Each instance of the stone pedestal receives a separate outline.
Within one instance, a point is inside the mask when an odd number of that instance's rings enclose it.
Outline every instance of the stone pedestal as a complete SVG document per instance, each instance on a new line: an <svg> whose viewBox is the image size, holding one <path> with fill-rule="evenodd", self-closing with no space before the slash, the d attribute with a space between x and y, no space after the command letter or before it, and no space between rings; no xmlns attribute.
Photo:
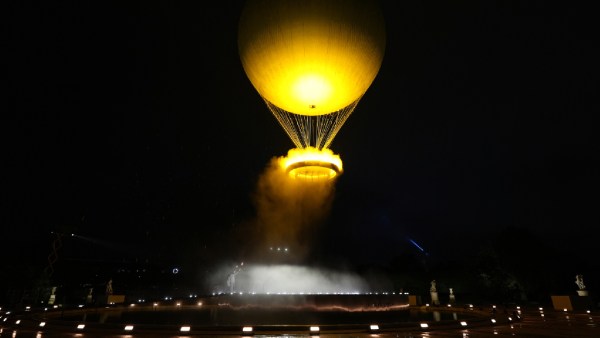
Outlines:
<svg viewBox="0 0 600 338"><path fill-rule="evenodd" d="M551 298L553 305L554 310L563 311L566 309L568 311L581 311L590 310L593 306L593 302L589 296L580 296L558 295L552 295Z"/></svg>
<svg viewBox="0 0 600 338"><path fill-rule="evenodd" d="M408 298L409 304L410 306L414 306L421 305L421 296L411 295L409 295Z"/></svg>
<svg viewBox="0 0 600 338"><path fill-rule="evenodd" d="M438 293L437 291L432 291L430 292L431 298L431 303L434 305L438 305L440 304L439 300Z"/></svg>
<svg viewBox="0 0 600 338"><path fill-rule="evenodd" d="M56 300L56 296L55 294L57 287L52 287L51 290L51 295L49 297L47 304L50 305L54 305L54 304Z"/></svg>
<svg viewBox="0 0 600 338"><path fill-rule="evenodd" d="M110 305L115 304L121 304L125 302L125 295L116 295L112 294L114 295L107 295L105 299L105 303Z"/></svg>

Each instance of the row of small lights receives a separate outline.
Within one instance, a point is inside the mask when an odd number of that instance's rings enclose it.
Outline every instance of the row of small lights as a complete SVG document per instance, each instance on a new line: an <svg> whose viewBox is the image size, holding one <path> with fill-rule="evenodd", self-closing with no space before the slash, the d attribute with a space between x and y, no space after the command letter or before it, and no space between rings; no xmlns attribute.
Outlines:
<svg viewBox="0 0 600 338"><path fill-rule="evenodd" d="M390 292L375 292L361 293L356 291L354 292L322 292L314 293L296 292L298 293L290 292L279 292L275 293L267 292L265 293L249 292L247 294L257 295L255 294L278 295L362 295L360 294L369 295L396 295L397 292L388 293ZM229 295L244 295L244 292L239 292L237 293L229 293ZM199 297L197 294L190 294L189 297L190 299ZM170 296L165 296L163 299L166 301L174 299ZM227 294L225 293L219 293L213 292L212 294L213 296ZM138 299L137 302L140 303L144 303L147 301L144 299ZM409 295L408 291L403 293L397 293L399 295ZM78 307L82 309L85 305L79 303ZM32 307L27 306L25 311L30 311ZM53 308L57 309L60 305L54 305ZM111 301L110 305L114 305L115 303ZM46 312L47 308L44 309Z"/></svg>
<svg viewBox="0 0 600 338"><path fill-rule="evenodd" d="M270 295L397 295L409 295L408 292L401 293L391 292L393 293L385 292L375 292L361 293L356 291L354 292L320 292L314 293L306 292L272 292L274 293L268 292L264 293L250 292L246 293L252 295L260 294L259 295L263 294ZM214 296L227 294L232 295L244 295L244 292L220 293L214 292L211 294ZM165 297L165 300L170 300L170 297Z"/></svg>
<svg viewBox="0 0 600 338"><path fill-rule="evenodd" d="M191 327L189 326L181 326L179 331L182 332L189 332L191 329ZM124 327L124 331L133 331L134 327L134 325L127 325ZM84 324L77 324L76 328L77 330L81 330L85 329L86 325ZM47 322L40 322L39 325L39 327L45 327L46 323ZM16 324L20 324L20 320L18 320L14 323Z"/></svg>
<svg viewBox="0 0 600 338"><path fill-rule="evenodd" d="M543 307L539 307L538 309L542 317L544 316L544 311ZM516 306L517 312L520 316L521 313L520 306ZM31 307L26 305L25 311L30 311ZM468 306L470 310L473 310L473 304L469 304ZM175 306L180 306L183 304L180 302L176 302ZM160 304L155 302L153 304L154 308ZM131 302L130 307L134 307L137 305ZM562 312L568 312L569 310L565 307ZM198 301L197 305L200 306L204 303ZM171 297L165 297L165 300L171 300ZM496 305L492 305L492 309L497 309ZM52 307L55 309L59 307L57 304ZM586 310L587 315L591 313L590 310ZM82 308L85 306L81 304L77 307ZM9 311L4 314L8 316L11 312ZM430 303L426 303L425 306L430 307ZM447 304L447 307L452 307L452 304ZM138 300L139 303L146 301L144 300ZM48 308L44 308L44 312L48 310ZM300 293L300 295L304 295L304 293ZM243 295L243 292L238 294ZM5 322L7 318L4 318ZM0 312L2 309L0 307ZM285 294L287 293L282 293ZM407 294L409 293L404 293ZM110 303L113 304L115 303Z"/></svg>
<svg viewBox="0 0 600 338"><path fill-rule="evenodd" d="M247 334L253 332L253 327L249 326L242 327L242 332ZM317 326L311 326L309 329L311 333L318 333L321 329ZM179 332L189 332L192 328L189 326L181 326ZM375 331L379 330L379 326L377 324L373 324L369 326L370 331ZM126 325L124 328L125 331L131 331L134 329L134 325ZM419 323L420 327L424 329L429 327L429 323ZM79 324L75 327L79 330L83 330L85 328L85 324ZM468 326L467 321L461 321L460 325L464 327ZM544 316L543 309L541 306L539 309L542 317ZM40 322L39 327L44 327L46 324L46 322ZM520 306L516 306L519 316L521 313ZM493 318L489 320L493 323L497 323L496 319ZM22 320L16 320L15 324L19 325ZM153 303L154 308L159 305L158 303ZM177 302L175 306L181 306L181 303ZM473 304L469 304L469 308L473 308ZM6 321L9 317L5 317L2 321ZM509 321L513 321L512 317L508 317ZM196 304L201 307L202 303L200 302ZM591 311L587 309L586 313L591 313ZM569 310L565 308L563 311L566 312ZM130 306L135 306L136 304L132 303ZM6 312L6 315L8 315L12 312ZM491 306L495 309L496 307L495 305ZM448 307L451 307L451 304L448 304ZM430 306L427 303L426 306Z"/></svg>
<svg viewBox="0 0 600 338"><path fill-rule="evenodd" d="M248 334L253 332L253 326L245 326L241 329L243 333ZM320 332L320 326L310 326L308 330L312 333L316 333ZM179 332L191 332L191 326L185 326L181 326ZM372 331L379 331L379 325L375 324L371 324L368 328ZM124 331L133 331L135 326L129 324L124 327ZM85 324L77 324L76 329L79 330L84 330L86 326ZM420 328L428 328L430 324L426 323L420 323ZM464 327L468 325L466 321L461 321L460 325ZM38 327L45 327L46 322L40 322ZM21 320L17 320L14 324L20 324ZM493 318L492 321L494 323L496 322Z"/></svg>
<svg viewBox="0 0 600 338"><path fill-rule="evenodd" d="M243 292L234 292L230 293L218 292L213 292L211 296L223 295L227 294L232 295L240 295L249 294L254 295L258 294L275 295L362 295L409 295L409 292L371 292L363 293L356 291L351 292L318 292L314 293L308 292L268 292L264 293L250 292L245 293ZM196 294L190 294L188 298L196 298L199 296ZM162 299L167 300L173 300L173 297L169 296L166 296ZM138 299L138 303L143 303L147 301L144 299ZM83 305L78 306L83 308ZM56 304L54 307L56 308Z"/></svg>
<svg viewBox="0 0 600 338"><path fill-rule="evenodd" d="M242 334L252 334L254 328L250 326L246 326L242 328ZM317 326L310 326L309 330L311 334L319 334L321 328ZM181 326L179 330L181 332L191 332L191 326ZM368 328L372 331L379 331L379 325L375 324L371 324ZM124 331L134 331L134 325L127 325L124 327ZM420 328L425 329L429 328L429 323L420 323ZM76 327L77 330L85 330L85 324L78 324ZM463 327L469 326L466 321L461 321L460 324ZM46 322L40 322L39 327L44 327L46 324ZM491 321L492 323L496 323L496 320L492 318ZM20 320L16 320L15 324L20 324ZM510 316L508 320L511 320Z"/></svg>

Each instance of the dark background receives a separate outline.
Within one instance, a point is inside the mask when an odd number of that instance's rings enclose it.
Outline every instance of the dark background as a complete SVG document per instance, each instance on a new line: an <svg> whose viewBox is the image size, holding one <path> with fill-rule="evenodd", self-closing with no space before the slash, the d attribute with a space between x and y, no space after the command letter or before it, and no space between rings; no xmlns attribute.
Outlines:
<svg viewBox="0 0 600 338"><path fill-rule="evenodd" d="M115 278L115 288L132 288L141 268L152 283L196 285L220 263L244 260L233 239L240 224L255 216L252 195L258 177L272 157L284 155L293 146L245 76L237 51L237 25L243 1L46 2L9 1L5 6L5 72L7 86L3 94L0 229L3 289L12 291L35 284L46 266L55 232L64 235L50 284L90 283L100 288L110 278ZM398 287L427 288L430 279L457 278L471 270L494 276L512 275L533 292L529 297L547 298L549 293L574 293L574 274L583 273L588 286L599 288L597 239L598 215L597 71L598 47L593 11L582 3L533 1L387 1L382 1L387 29L386 52L380 73L330 147L343 158L345 173L338 179L332 213L315 241L311 262L392 274ZM181 270L174 280L171 271L175 266Z"/></svg>

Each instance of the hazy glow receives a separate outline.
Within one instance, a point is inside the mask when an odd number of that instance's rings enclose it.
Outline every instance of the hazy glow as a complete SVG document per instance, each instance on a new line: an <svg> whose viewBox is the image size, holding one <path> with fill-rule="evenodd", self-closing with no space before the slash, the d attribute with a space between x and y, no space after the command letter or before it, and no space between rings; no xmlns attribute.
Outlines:
<svg viewBox="0 0 600 338"><path fill-rule="evenodd" d="M265 294L307 294L364 293L369 291L369 286L367 282L359 276L351 273L291 265L248 265L241 272L236 275L236 288L239 292ZM224 274L214 276L221 279ZM225 272L229 269L224 268Z"/></svg>
<svg viewBox="0 0 600 338"><path fill-rule="evenodd" d="M287 172L290 177L309 180L332 179L341 173L343 169L342 162L339 156L335 154L329 149L325 149L319 150L313 147L303 148L294 148L289 150L288 155L279 159L280 166Z"/></svg>
<svg viewBox="0 0 600 338"><path fill-rule="evenodd" d="M315 109L330 100L332 91L331 84L323 77L318 74L308 74L303 76L299 76L296 82L293 86L294 97L296 97L302 102L309 102L309 109Z"/></svg>

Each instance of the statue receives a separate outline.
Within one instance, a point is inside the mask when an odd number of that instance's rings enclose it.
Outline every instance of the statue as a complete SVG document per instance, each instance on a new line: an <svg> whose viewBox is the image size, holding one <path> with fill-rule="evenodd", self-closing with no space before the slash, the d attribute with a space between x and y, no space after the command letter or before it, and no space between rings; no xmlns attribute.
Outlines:
<svg viewBox="0 0 600 338"><path fill-rule="evenodd" d="M437 292L436 286L436 282L437 281L433 280L431 282L430 292Z"/></svg>
<svg viewBox="0 0 600 338"><path fill-rule="evenodd" d="M112 279L110 279L107 284L106 287L106 295L112 295L113 293L112 283Z"/></svg>
<svg viewBox="0 0 600 338"><path fill-rule="evenodd" d="M51 290L51 294L48 301L48 305L53 305L55 303L56 299L56 295L55 293L57 289L57 287L52 287Z"/></svg>
<svg viewBox="0 0 600 338"><path fill-rule="evenodd" d="M586 287L583 281L583 275L579 274L577 275L576 276L576 280L575 282L579 289L577 290L577 294L580 296L588 296L588 291L584 289L586 289Z"/></svg>
<svg viewBox="0 0 600 338"><path fill-rule="evenodd" d="M90 304L91 303L93 302L93 288L89 288L88 291L89 291L86 297L86 303Z"/></svg>
<svg viewBox="0 0 600 338"><path fill-rule="evenodd" d="M431 302L435 305L439 305L439 300L437 291L436 286L436 281L432 279L430 288Z"/></svg>
<svg viewBox="0 0 600 338"><path fill-rule="evenodd" d="M243 263L243 261L240 265L236 265L234 269L230 275L229 275L227 280L227 284L230 288L230 292L233 293L234 291L235 281L235 277L241 270L242 272Z"/></svg>
<svg viewBox="0 0 600 338"><path fill-rule="evenodd" d="M583 281L583 275L579 274L577 275L576 276L576 280L575 282L579 288L579 290L585 290L585 285Z"/></svg>

